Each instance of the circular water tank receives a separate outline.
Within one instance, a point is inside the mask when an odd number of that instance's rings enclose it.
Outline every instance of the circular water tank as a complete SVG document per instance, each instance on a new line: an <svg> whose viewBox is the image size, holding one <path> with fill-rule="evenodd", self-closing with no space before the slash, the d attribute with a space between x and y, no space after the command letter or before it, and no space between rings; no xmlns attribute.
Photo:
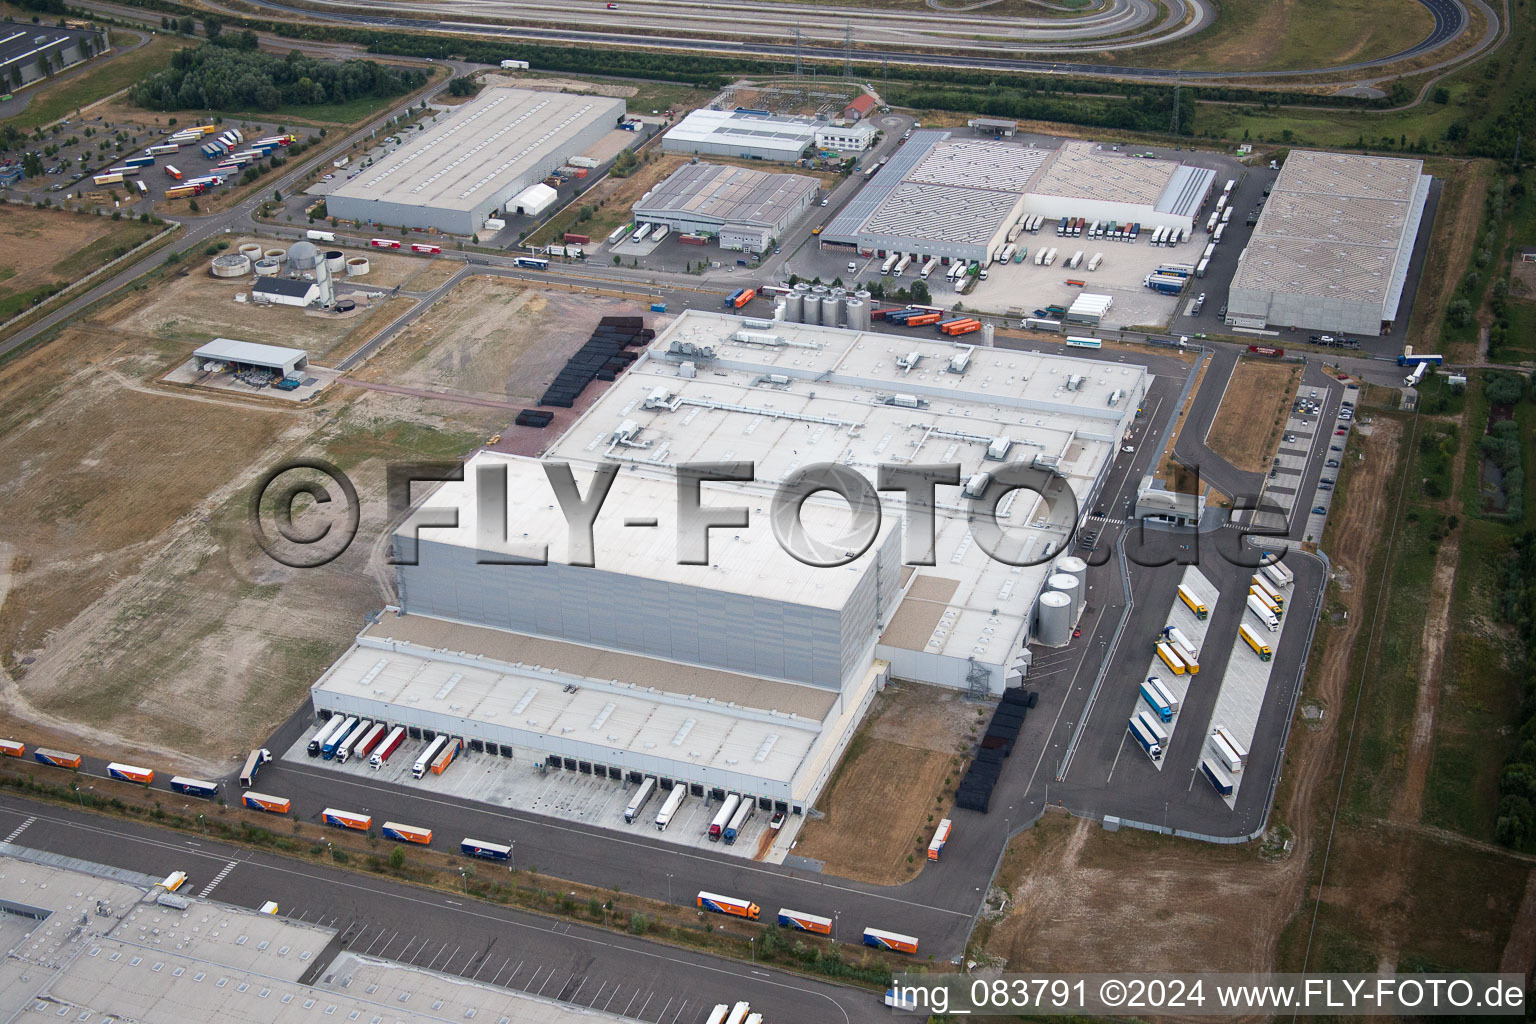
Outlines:
<svg viewBox="0 0 1536 1024"><path fill-rule="evenodd" d="M850 298L846 305L848 329L858 331L868 331L870 326L869 308L866 301L859 298Z"/></svg>
<svg viewBox="0 0 1536 1024"><path fill-rule="evenodd" d="M1064 646L1070 641L1073 622L1070 597L1062 593L1049 591L1040 595L1037 602L1036 617L1036 639L1042 644L1049 646Z"/></svg>
<svg viewBox="0 0 1536 1024"><path fill-rule="evenodd" d="M1046 585L1049 590L1064 594L1071 600L1072 621L1076 621L1082 605L1083 597L1083 589L1075 577L1062 573L1056 573L1047 578Z"/></svg>
<svg viewBox="0 0 1536 1024"><path fill-rule="evenodd" d="M345 260L344 253L340 250L332 250L324 252L323 257L324 261L328 269L332 271L340 272L344 270Z"/></svg>
<svg viewBox="0 0 1536 1024"><path fill-rule="evenodd" d="M786 321L793 323L802 323L804 315L804 294L797 290L792 290L785 295L786 313Z"/></svg>
<svg viewBox="0 0 1536 1024"><path fill-rule="evenodd" d="M345 267L347 276L361 276L366 275L369 271L369 262L367 258L361 257L354 257L347 260Z"/></svg>
<svg viewBox="0 0 1536 1024"><path fill-rule="evenodd" d="M802 322L809 325L820 325L822 315L822 304L820 296L812 294L807 296L804 301L804 318Z"/></svg>
<svg viewBox="0 0 1536 1024"><path fill-rule="evenodd" d="M243 276L251 270L251 261L249 257L240 253L226 253L217 257L212 261L211 272L215 277L224 278L231 278Z"/></svg>
<svg viewBox="0 0 1536 1024"><path fill-rule="evenodd" d="M335 305L335 311L339 313L349 312L356 308L356 304L354 300L350 299L344 299L339 301Z"/></svg>
<svg viewBox="0 0 1536 1024"><path fill-rule="evenodd" d="M239 245L237 251L254 261L262 258L262 246L252 243L244 243Z"/></svg>
<svg viewBox="0 0 1536 1024"><path fill-rule="evenodd" d="M817 284L812 286L811 290L812 294L818 297L818 298L827 294L830 290L828 286L820 284Z"/></svg>
<svg viewBox="0 0 1536 1024"><path fill-rule="evenodd" d="M1076 556L1068 555L1059 559L1054 568L1054 572L1073 576L1077 580L1080 587L1086 589L1087 562Z"/></svg>
<svg viewBox="0 0 1536 1024"><path fill-rule="evenodd" d="M319 251L315 245L308 241L298 241L287 250L287 260L291 269L301 270L312 269L316 266L319 260Z"/></svg>
<svg viewBox="0 0 1536 1024"><path fill-rule="evenodd" d="M260 259L255 262L254 267L255 273L259 276L276 276L280 269L279 265L273 261L265 259Z"/></svg>
<svg viewBox="0 0 1536 1024"><path fill-rule="evenodd" d="M821 321L823 326L836 327L839 323L839 310L840 302L838 298L830 294L822 297L821 304Z"/></svg>
<svg viewBox="0 0 1536 1024"><path fill-rule="evenodd" d="M271 248L264 251L264 258L272 260L280 264L284 263L288 257L285 251L279 248Z"/></svg>

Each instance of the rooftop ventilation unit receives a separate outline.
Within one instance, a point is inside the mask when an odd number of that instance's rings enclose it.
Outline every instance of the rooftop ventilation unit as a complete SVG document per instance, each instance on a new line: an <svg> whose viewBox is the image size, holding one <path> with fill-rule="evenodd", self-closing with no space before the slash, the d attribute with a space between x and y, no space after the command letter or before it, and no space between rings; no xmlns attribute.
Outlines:
<svg viewBox="0 0 1536 1024"><path fill-rule="evenodd" d="M969 367L972 355L972 349L967 348L952 356L947 367L948 372L959 374L965 373Z"/></svg>
<svg viewBox="0 0 1536 1024"><path fill-rule="evenodd" d="M909 372L918 365L922 357L921 352L914 350L896 359L896 367L905 373Z"/></svg>
<svg viewBox="0 0 1536 1024"><path fill-rule="evenodd" d="M1013 444L1012 440L1006 436L999 436L990 442L985 453L985 459L999 461L1005 460Z"/></svg>
<svg viewBox="0 0 1536 1024"><path fill-rule="evenodd" d="M991 481L991 474L987 472L979 472L970 476L965 483L962 493L962 497L973 498L979 498L984 494Z"/></svg>

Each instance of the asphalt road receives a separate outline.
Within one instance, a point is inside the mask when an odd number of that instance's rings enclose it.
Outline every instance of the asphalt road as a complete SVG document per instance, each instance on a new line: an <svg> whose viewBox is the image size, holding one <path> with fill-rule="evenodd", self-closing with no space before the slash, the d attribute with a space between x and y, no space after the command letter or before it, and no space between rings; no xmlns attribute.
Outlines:
<svg viewBox="0 0 1536 1024"><path fill-rule="evenodd" d="M180 869L189 872L189 892L198 896L230 865L207 898L250 909L275 899L283 916L338 929L343 943L355 952L386 958L660 1024L701 1024L714 1004L746 999L769 1019L779 1021L853 1022L883 1020L888 1016L876 994L667 946L662 944L321 865L313 865L142 825L27 800L0 793L0 835L7 835L30 820L13 844L158 876ZM476 867L481 876L495 868L483 864Z"/></svg>

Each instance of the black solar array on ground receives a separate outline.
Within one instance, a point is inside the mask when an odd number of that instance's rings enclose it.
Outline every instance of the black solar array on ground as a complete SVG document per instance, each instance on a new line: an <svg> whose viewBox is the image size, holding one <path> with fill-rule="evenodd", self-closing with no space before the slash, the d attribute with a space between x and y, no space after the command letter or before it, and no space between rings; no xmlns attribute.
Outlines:
<svg viewBox="0 0 1536 1024"><path fill-rule="evenodd" d="M554 414L547 411L532 409L523 409L515 419L515 425L533 427L542 429L552 421Z"/></svg>
<svg viewBox="0 0 1536 1024"><path fill-rule="evenodd" d="M586 342L568 361L540 399L538 405L571 408L585 387L595 379L611 381L639 356L631 348L646 345L655 338L655 330L644 327L642 317L604 317Z"/></svg>
<svg viewBox="0 0 1536 1024"><path fill-rule="evenodd" d="M987 813L992 791L1000 774L1003 760L1011 754L1014 744L1026 718L1028 708L1034 706L1038 696L1035 692L1009 688L1005 693L990 722L970 767L957 789L956 807Z"/></svg>

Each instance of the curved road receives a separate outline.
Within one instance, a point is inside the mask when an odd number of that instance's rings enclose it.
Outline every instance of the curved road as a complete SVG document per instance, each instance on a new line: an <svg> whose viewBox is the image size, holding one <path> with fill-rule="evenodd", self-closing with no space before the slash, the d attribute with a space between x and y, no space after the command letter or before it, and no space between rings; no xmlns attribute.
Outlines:
<svg viewBox="0 0 1536 1024"><path fill-rule="evenodd" d="M1164 80L1274 79L1370 70L1429 53L1450 43L1470 26L1470 14L1463 0L1418 0L1432 15L1435 25L1427 37L1412 46L1387 56L1328 67L1235 73L1226 71L1196 71L1077 62L1055 62L959 52L914 53L909 50L860 49L856 54L861 61L879 60L892 63L972 69ZM284 14L347 24L412 31L456 32L537 41L617 45L641 48L701 51L722 55L759 56L792 59L797 55L839 61L845 55L841 46L759 42L632 34L620 28L610 31L501 26L444 19L328 12L290 6L276 0L252 0L257 6ZM1117 48L1115 44L1101 43L1084 47L1033 47L1062 53L1095 52ZM415 3L389 4L390 9L418 9ZM1496 31L1480 42L1478 50L1487 46ZM1193 0L1198 11L1208 0ZM1164 36L1155 41L1165 42L1173 36Z"/></svg>

